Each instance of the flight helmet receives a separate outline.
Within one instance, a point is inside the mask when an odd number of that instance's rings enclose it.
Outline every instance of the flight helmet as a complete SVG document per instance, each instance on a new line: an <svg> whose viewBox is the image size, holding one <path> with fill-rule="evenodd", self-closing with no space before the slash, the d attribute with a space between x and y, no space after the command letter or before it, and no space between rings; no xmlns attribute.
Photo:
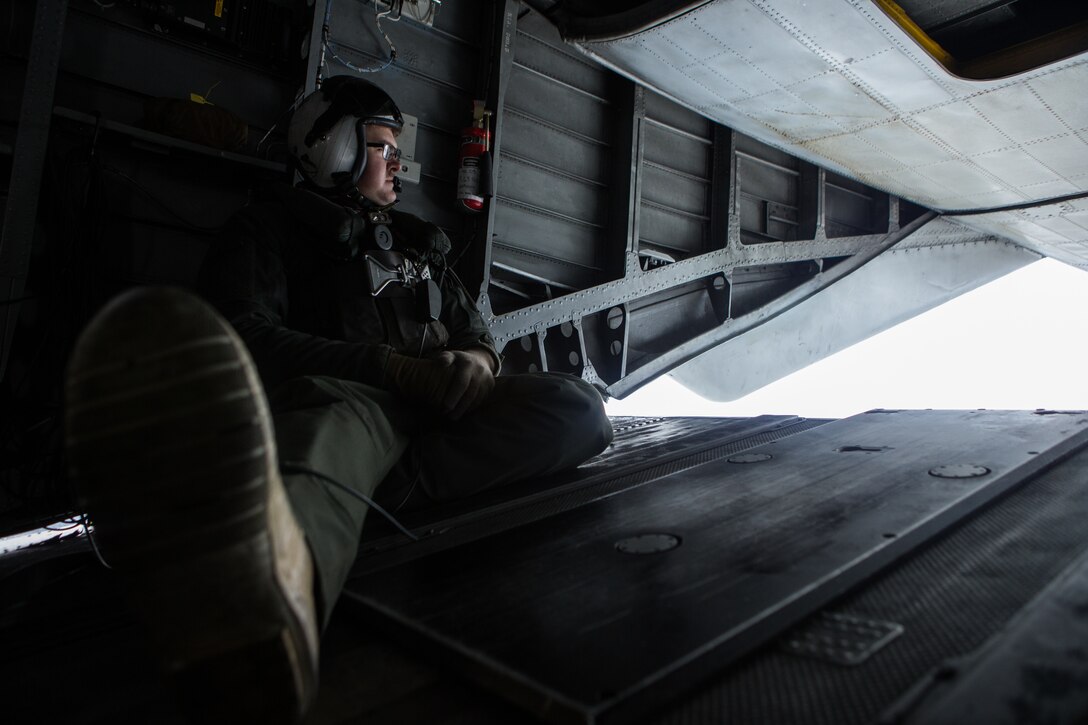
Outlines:
<svg viewBox="0 0 1088 725"><path fill-rule="evenodd" d="M382 125L399 132L403 126L403 117L392 98L378 86L355 76L339 75L325 80L321 87L303 100L293 114L288 131L288 147L296 167L307 181L324 192L351 195L367 164L365 130L366 125Z"/></svg>

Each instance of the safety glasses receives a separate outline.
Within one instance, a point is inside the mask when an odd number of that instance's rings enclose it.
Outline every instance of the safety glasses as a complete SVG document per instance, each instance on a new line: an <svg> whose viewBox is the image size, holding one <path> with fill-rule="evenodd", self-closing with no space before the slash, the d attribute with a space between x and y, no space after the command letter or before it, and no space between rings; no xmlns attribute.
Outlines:
<svg viewBox="0 0 1088 725"><path fill-rule="evenodd" d="M382 149L382 157L384 161L397 160L401 159L401 150L398 148L388 143L368 142L367 141L366 146L372 148L378 148Z"/></svg>

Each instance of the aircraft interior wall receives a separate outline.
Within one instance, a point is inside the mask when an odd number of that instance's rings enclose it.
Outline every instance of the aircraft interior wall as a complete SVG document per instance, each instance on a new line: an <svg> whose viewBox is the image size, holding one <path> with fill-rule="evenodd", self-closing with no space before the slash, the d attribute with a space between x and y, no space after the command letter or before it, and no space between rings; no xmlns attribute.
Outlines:
<svg viewBox="0 0 1088 725"><path fill-rule="evenodd" d="M1045 254L1082 267L1088 257L1088 125L1078 82L1088 71L1082 54L1006 80L954 78L868 0L802 3L767 0L607 2L296 0L10 0L0 10L0 537L0 682L13 683L13 721L40 721L47 706L92 722L177 721L172 699L108 573L100 566L64 470L62 380L73 342L93 314L118 292L139 285L190 285L233 214L273 184L291 180L284 125L298 99L332 76L356 73L388 89L406 113L402 207L440 225L454 243L449 262L472 293L502 351L504 372L564 371L619 398L668 372L709 398L732 399ZM1055 686L1084 675L1084 647L1068 648L1063 666L1021 681L1003 664L1055 653L1045 620L1084 628L1088 419L1080 411L875 411L838 422L776 415L742 419L616 419L614 445L576 469L400 517L411 536L370 514L341 615L330 626L315 722L554 723L951 722L987 693L978 672L1013 692L1005 715L1054 711L1056 722L1084 722L1084 688ZM480 211L469 212L458 202L459 151L478 100L486 110L492 163ZM917 93L936 96L932 106L895 106ZM1031 184L1021 184L1017 163L1030 161ZM854 58L835 42L872 50Z"/></svg>
<svg viewBox="0 0 1088 725"><path fill-rule="evenodd" d="M263 185L287 177L284 125L293 101L323 76L358 72L389 88L416 122L410 157L418 181L404 180L401 205L439 224L452 238L457 271L475 295L506 355L506 371L553 369L580 375L620 395L692 355L693 343L742 316L772 310L785 293L878 242L922 212L905 201L832 174L711 121L595 63L562 41L554 27L530 8L513 2L449 4L427 25L407 17L378 26L374 4L352 0L321 3L262 2L246 6L251 27L196 18L179 22L163 5L85 0L39 3L14 1L2 24L5 165L41 169L41 191L12 186L7 197L20 203L7 227L30 223L33 239L5 237L5 279L23 300L4 306L4 391L11 443L45 468L23 485L41 499L28 510L36 515L66 500L55 462L61 375L69 347L82 325L109 297L134 284L192 285L203 256L235 209L253 199ZM482 213L464 214L455 200L459 135L472 122L472 99L482 99L492 113L493 198ZM30 108L21 81L44 92L43 79L55 83L51 113ZM48 138L33 148L16 137L33 123L48 127ZM912 243L949 243L948 227L940 237L916 236ZM63 16L59 28L39 23L48 11ZM398 53L391 64L385 33ZM6 508L21 509L17 496Z"/></svg>

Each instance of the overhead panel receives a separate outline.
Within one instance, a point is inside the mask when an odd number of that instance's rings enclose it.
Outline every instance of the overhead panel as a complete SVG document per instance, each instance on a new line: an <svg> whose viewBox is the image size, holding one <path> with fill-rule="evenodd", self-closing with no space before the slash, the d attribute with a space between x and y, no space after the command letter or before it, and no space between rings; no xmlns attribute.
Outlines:
<svg viewBox="0 0 1088 725"><path fill-rule="evenodd" d="M986 233L999 235L1014 240L1025 247L1088 271L1088 199L1072 199L1064 202L1028 208L977 214L969 214L952 217L962 224Z"/></svg>
<svg viewBox="0 0 1088 725"><path fill-rule="evenodd" d="M1088 116L1079 91L1088 83L1088 57L1082 51L1000 79L965 79L950 71L908 32L873 2L796 3L779 0L718 0L689 6L667 22L647 23L610 37L603 29L609 18L597 17L579 27L573 20L566 25L569 36L592 56L632 78L725 125L859 182L937 209L986 209L1088 192L1088 177L1081 166L1070 170L1050 152L1057 145L1071 158L1081 158L1088 149ZM601 40L577 35L591 25L605 37ZM1028 3L999 3L990 6L1020 6Z"/></svg>

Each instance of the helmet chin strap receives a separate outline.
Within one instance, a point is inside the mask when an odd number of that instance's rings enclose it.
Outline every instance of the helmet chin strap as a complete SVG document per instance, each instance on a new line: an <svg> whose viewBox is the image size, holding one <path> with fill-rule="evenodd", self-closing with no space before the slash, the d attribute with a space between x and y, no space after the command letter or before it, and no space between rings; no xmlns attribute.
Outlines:
<svg viewBox="0 0 1088 725"><path fill-rule="evenodd" d="M356 186L348 186L345 181L335 189L325 189L310 185L311 190L328 199L344 206L353 206L366 211L384 211L390 209L400 201L396 198L388 204L380 204L363 196ZM398 183L399 179L394 179L394 191L399 194L400 190Z"/></svg>

